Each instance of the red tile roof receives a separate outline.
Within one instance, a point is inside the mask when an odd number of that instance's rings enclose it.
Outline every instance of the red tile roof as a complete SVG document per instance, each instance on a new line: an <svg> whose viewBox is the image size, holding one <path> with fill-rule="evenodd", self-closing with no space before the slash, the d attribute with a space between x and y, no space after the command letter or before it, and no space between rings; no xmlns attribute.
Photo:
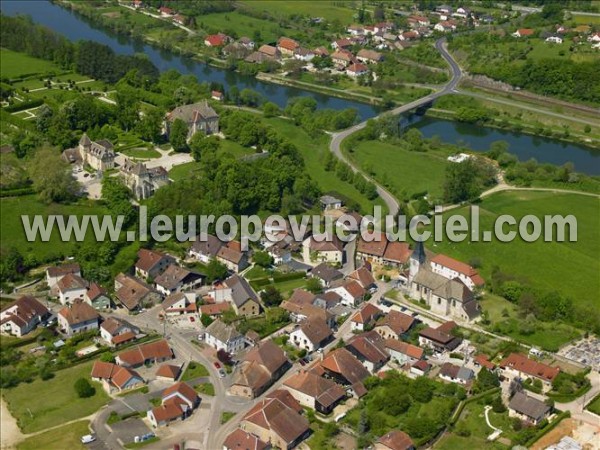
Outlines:
<svg viewBox="0 0 600 450"><path fill-rule="evenodd" d="M292 51L299 47L299 43L294 40L289 38L283 37L281 37L278 41L278 47L284 48L284 49Z"/></svg>
<svg viewBox="0 0 600 450"><path fill-rule="evenodd" d="M93 307L84 302L80 299L76 299L70 306L67 306L60 310L58 314L65 318L69 325L74 325L85 322L93 320L97 320L101 317Z"/></svg>
<svg viewBox="0 0 600 450"><path fill-rule="evenodd" d="M270 447L270 445L262 441L257 437L239 428L228 435L223 444L225 449L230 450L265 450Z"/></svg>
<svg viewBox="0 0 600 450"><path fill-rule="evenodd" d="M553 381L560 371L560 367L554 367L532 360L521 354L517 353L511 353L508 357L504 358L499 364L501 368L510 368L547 381Z"/></svg>
<svg viewBox="0 0 600 450"><path fill-rule="evenodd" d="M145 272L150 270L166 256L162 253L155 251L147 249L140 249L137 254L138 260L135 265L135 267Z"/></svg>
<svg viewBox="0 0 600 450"><path fill-rule="evenodd" d="M164 399L170 395L176 393L180 395L191 403L193 404L197 402L199 397L194 389L188 384L184 382L178 382L166 389L162 393L162 398Z"/></svg>
<svg viewBox="0 0 600 450"><path fill-rule="evenodd" d="M183 412L182 408L174 402L167 402L164 404L156 407L152 409L152 413L158 423L171 421L183 416Z"/></svg>
<svg viewBox="0 0 600 450"><path fill-rule="evenodd" d="M474 357L474 363L486 368L490 370L496 369L496 365L490 361L488 355L484 354L479 354Z"/></svg>
<svg viewBox="0 0 600 450"><path fill-rule="evenodd" d="M395 310L390 310L387 315L378 320L377 327L382 326L388 326L392 331L398 335L401 335L405 333L416 323L416 319L408 315Z"/></svg>
<svg viewBox="0 0 600 450"><path fill-rule="evenodd" d="M173 352L165 339L141 345L133 349L128 350L118 355L118 358L122 361L130 365L134 366L143 364L146 360L172 358Z"/></svg>
<svg viewBox="0 0 600 450"><path fill-rule="evenodd" d="M222 34L216 34L214 35L207 35L205 38L205 43L208 43L208 45L214 47L218 46L222 46L225 44L226 40L226 36Z"/></svg>
<svg viewBox="0 0 600 450"><path fill-rule="evenodd" d="M383 258L390 261L401 264L406 264L411 256L412 252L410 249L409 244L405 242L392 241L387 245Z"/></svg>
<svg viewBox="0 0 600 450"><path fill-rule="evenodd" d="M375 231L367 234L370 240L370 241L365 240L361 237L358 242L357 248L357 252L362 253L373 256L379 257L383 257L388 241L386 235L383 233Z"/></svg>
<svg viewBox="0 0 600 450"><path fill-rule="evenodd" d="M416 359L420 359L423 357L424 351L423 349L417 346L395 339L385 339L385 347L389 349L406 355L412 358Z"/></svg>
<svg viewBox="0 0 600 450"><path fill-rule="evenodd" d="M177 379L181 371L181 367L167 364L162 364L156 372L156 376L159 376L165 378L169 378L173 380Z"/></svg>
<svg viewBox="0 0 600 450"><path fill-rule="evenodd" d="M366 303L360 310L355 313L351 320L356 323L367 324L375 319L379 315L383 312L381 310L371 303Z"/></svg>
<svg viewBox="0 0 600 450"><path fill-rule="evenodd" d="M377 443L381 444L391 450L408 450L414 448L414 443L408 435L402 431L398 430L392 430L380 438Z"/></svg>

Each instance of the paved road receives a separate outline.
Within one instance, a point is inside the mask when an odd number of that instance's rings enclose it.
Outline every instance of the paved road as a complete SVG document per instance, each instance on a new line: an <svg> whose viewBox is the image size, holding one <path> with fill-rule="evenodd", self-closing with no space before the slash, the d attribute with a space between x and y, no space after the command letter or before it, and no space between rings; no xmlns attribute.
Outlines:
<svg viewBox="0 0 600 450"><path fill-rule="evenodd" d="M445 38L440 38L435 45L436 48L449 65L452 73L452 78L441 90L434 92L414 101L385 112L384 114L390 114L398 115L420 107L429 103L442 96L454 92L462 76L462 72L458 64L447 51L446 47ZM341 144L344 139L365 127L367 122L365 121L354 126L342 131L332 134L332 139L330 143L330 150L341 160L348 164L354 172L360 172L368 180L372 182L376 185L378 194L383 200L387 206L389 214L396 215L399 210L399 204L396 198L392 194L370 177L367 176L345 157L341 149Z"/></svg>

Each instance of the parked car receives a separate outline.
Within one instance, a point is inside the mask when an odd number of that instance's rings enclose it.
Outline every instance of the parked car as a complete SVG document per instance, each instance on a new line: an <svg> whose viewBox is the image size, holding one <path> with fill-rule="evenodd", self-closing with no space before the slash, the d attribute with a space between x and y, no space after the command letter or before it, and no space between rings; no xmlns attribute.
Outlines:
<svg viewBox="0 0 600 450"><path fill-rule="evenodd" d="M226 377L226 373L223 369L219 369L218 374L219 372L219 376L220 378L224 378Z"/></svg>
<svg viewBox="0 0 600 450"><path fill-rule="evenodd" d="M96 440L96 436L93 434L89 434L81 437L81 442L84 444L86 444L94 442Z"/></svg>
<svg viewBox="0 0 600 450"><path fill-rule="evenodd" d="M221 367L221 366L219 362L214 362L213 364L216 369L220 369Z"/></svg>
<svg viewBox="0 0 600 450"><path fill-rule="evenodd" d="M195 318L192 316L189 317L190 322L195 322Z"/></svg>
<svg viewBox="0 0 600 450"><path fill-rule="evenodd" d="M303 366L305 366L307 363L307 361L303 358L299 360L299 363Z"/></svg>

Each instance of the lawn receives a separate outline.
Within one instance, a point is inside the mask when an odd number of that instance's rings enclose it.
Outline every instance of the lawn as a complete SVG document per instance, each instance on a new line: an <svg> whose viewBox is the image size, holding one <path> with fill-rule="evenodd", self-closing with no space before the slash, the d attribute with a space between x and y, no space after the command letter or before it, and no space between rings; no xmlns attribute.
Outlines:
<svg viewBox="0 0 600 450"><path fill-rule="evenodd" d="M348 6L344 6L344 1L295 1L291 2L282 0L276 1L271 0L267 1L254 0L250 1L247 0L242 3L247 7L257 10L265 11L274 16L278 16L289 17L293 15L304 15L310 17L321 17L328 21L338 21L344 25L353 22L356 11L352 8L353 2L346 2Z"/></svg>
<svg viewBox="0 0 600 450"><path fill-rule="evenodd" d="M236 33L238 37L245 36L253 38L255 32L260 32L261 37L264 42L274 42L281 34L281 30L278 24L272 21L247 16L234 11L234 12L206 14L198 17L196 22L199 27L208 32L223 32L227 34Z"/></svg>
<svg viewBox="0 0 600 450"><path fill-rule="evenodd" d="M24 433L29 433L41 430L83 417L90 415L108 402L109 398L99 383L93 383L96 391L94 396L87 398L78 398L73 385L76 380L80 378L89 379L93 361L56 372L54 378L45 381L37 379L30 383L21 383L16 387L3 390L4 398L11 413L17 420L19 426Z"/></svg>
<svg viewBox="0 0 600 450"><path fill-rule="evenodd" d="M209 372L207 368L203 365L195 361L191 361L186 368L186 369L181 378L181 381L186 381L200 377L205 377L209 376Z"/></svg>
<svg viewBox="0 0 600 450"><path fill-rule="evenodd" d="M279 118L269 118L264 121L273 126L284 136L296 145L305 160L306 171L316 182L323 193L335 193L356 203L360 206L361 211L365 213L372 213L373 204L384 205L379 197L374 201L369 200L352 185L337 178L335 174L324 169L322 163L322 155L329 150L329 137L324 135L317 138L312 138L303 130L287 120Z"/></svg>
<svg viewBox="0 0 600 450"><path fill-rule="evenodd" d="M251 148L245 147L233 141L226 139L220 140L220 146L219 153L228 153L232 155L236 158L238 158L249 155L254 154L255 150Z"/></svg>
<svg viewBox="0 0 600 450"><path fill-rule="evenodd" d="M193 176L196 171L197 173L200 169L200 162L193 161L193 162L186 163L175 166L169 171L169 178L175 181L179 181L180 180L189 178Z"/></svg>
<svg viewBox="0 0 600 450"><path fill-rule="evenodd" d="M194 386L194 388L198 393L210 396L214 396L215 394L214 384L207 382L206 383L202 383Z"/></svg>
<svg viewBox="0 0 600 450"><path fill-rule="evenodd" d="M236 413L227 411L223 411L221 415L221 421L220 419L221 424L223 424L227 422L236 415Z"/></svg>
<svg viewBox="0 0 600 450"><path fill-rule="evenodd" d="M81 436L85 435L90 433L88 421L83 420L48 431L26 439L17 445L17 450L61 449L75 450L80 449L82 450L86 448L80 441Z"/></svg>
<svg viewBox="0 0 600 450"><path fill-rule="evenodd" d="M16 52L4 48L0 48L0 73L2 78L15 78L27 75L40 74L44 74L53 72L57 73L62 71L58 66L51 62L28 56L22 53Z"/></svg>
<svg viewBox="0 0 600 450"><path fill-rule="evenodd" d="M161 154L157 151L153 149L141 148L129 148L124 150L116 149L116 150L121 153L131 158L144 159L152 159L161 157Z"/></svg>
<svg viewBox="0 0 600 450"><path fill-rule="evenodd" d="M517 239L509 243L503 243L496 240L489 242L473 242L451 243L446 239L435 244L434 252L444 253L465 262L477 257L481 262L480 273L489 281L493 266L497 266L504 272L515 275L543 291L556 290L570 297L577 304L593 306L597 305L597 294L600 290L600 263L597 257L600 252L600 241L597 236L600 225L600 199L574 194L565 194L531 191L533 192L501 192L484 199L480 206L480 230L493 230L493 222L499 215L506 214L514 216L517 221L525 215L532 214L538 217L558 214L563 215L572 214L577 218L578 242L543 242L543 240L530 243ZM468 216L467 207L448 212L445 216L456 213Z"/></svg>
<svg viewBox="0 0 600 450"><path fill-rule="evenodd" d="M350 156L363 168L400 198L409 197L415 193L428 192L430 197L437 198L441 197L443 192L443 182L447 163L446 155L435 152L414 152L406 150L402 146L378 141L362 141Z"/></svg>
<svg viewBox="0 0 600 450"><path fill-rule="evenodd" d="M593 399L593 401L585 408L595 414L600 415L600 394Z"/></svg>
<svg viewBox="0 0 600 450"><path fill-rule="evenodd" d="M109 213L105 208L90 200L81 200L77 203L66 205L53 203L48 205L39 201L35 195L0 198L0 208L2 212L0 220L0 231L2 246L12 246L24 255L33 254L41 261L51 255L56 257L61 256L70 256L78 245L76 241L62 242L57 230L53 230L49 242L43 242L39 238L32 242L27 241L21 219L21 215L28 215L32 221L35 215L41 215L44 219L51 215L74 215L81 216L85 214L92 215L103 215ZM87 232L86 241L93 239L93 233Z"/></svg>

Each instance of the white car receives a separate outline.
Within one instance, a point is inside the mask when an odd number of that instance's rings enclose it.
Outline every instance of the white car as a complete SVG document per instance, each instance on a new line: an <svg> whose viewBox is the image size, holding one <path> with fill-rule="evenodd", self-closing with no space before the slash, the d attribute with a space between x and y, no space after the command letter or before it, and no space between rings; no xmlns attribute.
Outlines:
<svg viewBox="0 0 600 450"><path fill-rule="evenodd" d="M219 369L218 374L219 372L219 376L220 378L224 378L226 377L226 373L223 369Z"/></svg>
<svg viewBox="0 0 600 450"><path fill-rule="evenodd" d="M94 442L96 440L96 436L92 434L88 434L81 437L81 442L84 444L86 444Z"/></svg>

